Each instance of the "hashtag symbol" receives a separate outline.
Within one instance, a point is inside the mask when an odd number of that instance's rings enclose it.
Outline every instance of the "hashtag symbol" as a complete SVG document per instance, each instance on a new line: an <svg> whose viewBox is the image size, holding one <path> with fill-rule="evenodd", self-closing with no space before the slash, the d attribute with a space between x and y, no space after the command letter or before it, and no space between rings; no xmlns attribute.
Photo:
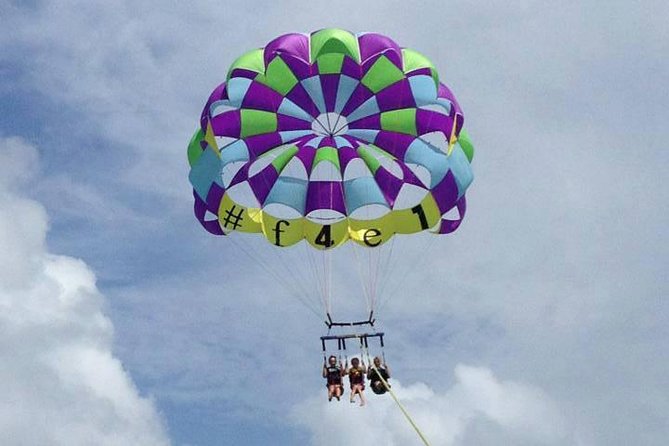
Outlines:
<svg viewBox="0 0 669 446"><path fill-rule="evenodd" d="M238 223L244 219L242 217L244 210L242 207L237 214L234 214L236 207L234 204L231 209L226 210L226 215L223 224L226 229L231 223L233 231L242 225Z"/></svg>

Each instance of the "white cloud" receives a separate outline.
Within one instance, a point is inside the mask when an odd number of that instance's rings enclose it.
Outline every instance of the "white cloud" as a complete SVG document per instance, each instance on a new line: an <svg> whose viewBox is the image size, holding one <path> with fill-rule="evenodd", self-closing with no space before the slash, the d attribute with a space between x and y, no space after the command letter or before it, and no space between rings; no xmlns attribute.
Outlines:
<svg viewBox="0 0 669 446"><path fill-rule="evenodd" d="M539 445L577 444L571 435L562 416L555 403L541 389L512 381L501 381L487 368L458 364L455 368L455 384L442 394L422 383L416 383L406 387L396 380L392 381L394 391L423 433L433 445L461 445L482 443L471 438L475 435L481 437L481 430L494 429L498 439L503 436L514 438L514 444L525 443ZM350 405L344 397L341 403L327 403L324 390L322 395L309 398L294 409L292 415L294 421L309 431L313 445L323 446L343 444L366 444L370 443L401 446L422 445L420 439L389 395L379 397L368 392L369 403L364 409Z"/></svg>
<svg viewBox="0 0 669 446"><path fill-rule="evenodd" d="M22 198L19 191L28 184L37 162L36 150L19 139L13 138L0 141L0 314L0 394L0 430L4 445L44 444L55 445L165 445L169 443L160 417L151 401L141 397L121 363L112 353L113 326L102 310L104 301L95 284L95 275L83 261L49 253L45 241L47 224L46 213L39 203Z"/></svg>

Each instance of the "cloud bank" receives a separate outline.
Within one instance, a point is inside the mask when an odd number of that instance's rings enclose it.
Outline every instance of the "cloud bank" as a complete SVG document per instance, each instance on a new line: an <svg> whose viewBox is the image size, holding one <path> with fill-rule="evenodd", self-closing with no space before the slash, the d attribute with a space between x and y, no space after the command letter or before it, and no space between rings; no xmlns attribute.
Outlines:
<svg viewBox="0 0 669 446"><path fill-rule="evenodd" d="M23 198L21 190L28 187L34 178L38 159L36 150L19 138L0 139L0 359L0 429L3 445L169 445L161 419L151 401L139 395L131 379L112 351L113 326L103 312L104 299L96 287L94 274L82 260L51 254L46 246L47 214L39 203Z"/></svg>
<svg viewBox="0 0 669 446"><path fill-rule="evenodd" d="M554 402L541 389L516 382L499 380L488 368L458 364L454 369L455 383L451 388L441 393L420 382L404 387L398 380L393 380L393 389L426 437L433 445L499 444L500 439L508 439L511 444L555 445L580 443L571 436L564 419ZM421 441L389 395L377 396L368 392L369 404L364 408L349 407L346 394L340 403L328 403L323 394L309 398L294 409L292 415L295 422L310 431L312 444L324 446L355 443L360 444L382 444L392 446L423 445Z"/></svg>

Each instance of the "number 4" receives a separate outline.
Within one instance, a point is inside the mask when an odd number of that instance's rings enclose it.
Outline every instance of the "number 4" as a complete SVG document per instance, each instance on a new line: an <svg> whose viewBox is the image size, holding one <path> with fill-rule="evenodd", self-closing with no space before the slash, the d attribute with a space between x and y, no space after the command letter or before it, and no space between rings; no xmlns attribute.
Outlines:
<svg viewBox="0 0 669 446"><path fill-rule="evenodd" d="M331 237L331 225L324 225L321 230L317 236L315 240L315 244L329 248L335 244Z"/></svg>

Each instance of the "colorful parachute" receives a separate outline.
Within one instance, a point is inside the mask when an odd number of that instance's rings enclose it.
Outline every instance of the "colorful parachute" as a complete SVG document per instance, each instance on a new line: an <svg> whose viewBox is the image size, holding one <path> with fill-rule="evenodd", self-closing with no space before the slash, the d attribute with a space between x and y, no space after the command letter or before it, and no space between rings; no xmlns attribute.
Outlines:
<svg viewBox="0 0 669 446"><path fill-rule="evenodd" d="M406 234L429 230L442 235L456 230L465 214L465 192L473 178L470 165L474 149L463 128L463 114L452 92L441 82L433 63L419 52L399 47L392 39L376 33L353 34L339 29L325 29L309 34L286 34L238 58L230 67L226 81L215 89L204 107L199 128L189 144L190 181L194 187L195 215L210 233L222 235L235 231L263 234L273 246L290 246L304 239L316 249L336 247L349 240L368 247L379 247L397 233Z"/></svg>

